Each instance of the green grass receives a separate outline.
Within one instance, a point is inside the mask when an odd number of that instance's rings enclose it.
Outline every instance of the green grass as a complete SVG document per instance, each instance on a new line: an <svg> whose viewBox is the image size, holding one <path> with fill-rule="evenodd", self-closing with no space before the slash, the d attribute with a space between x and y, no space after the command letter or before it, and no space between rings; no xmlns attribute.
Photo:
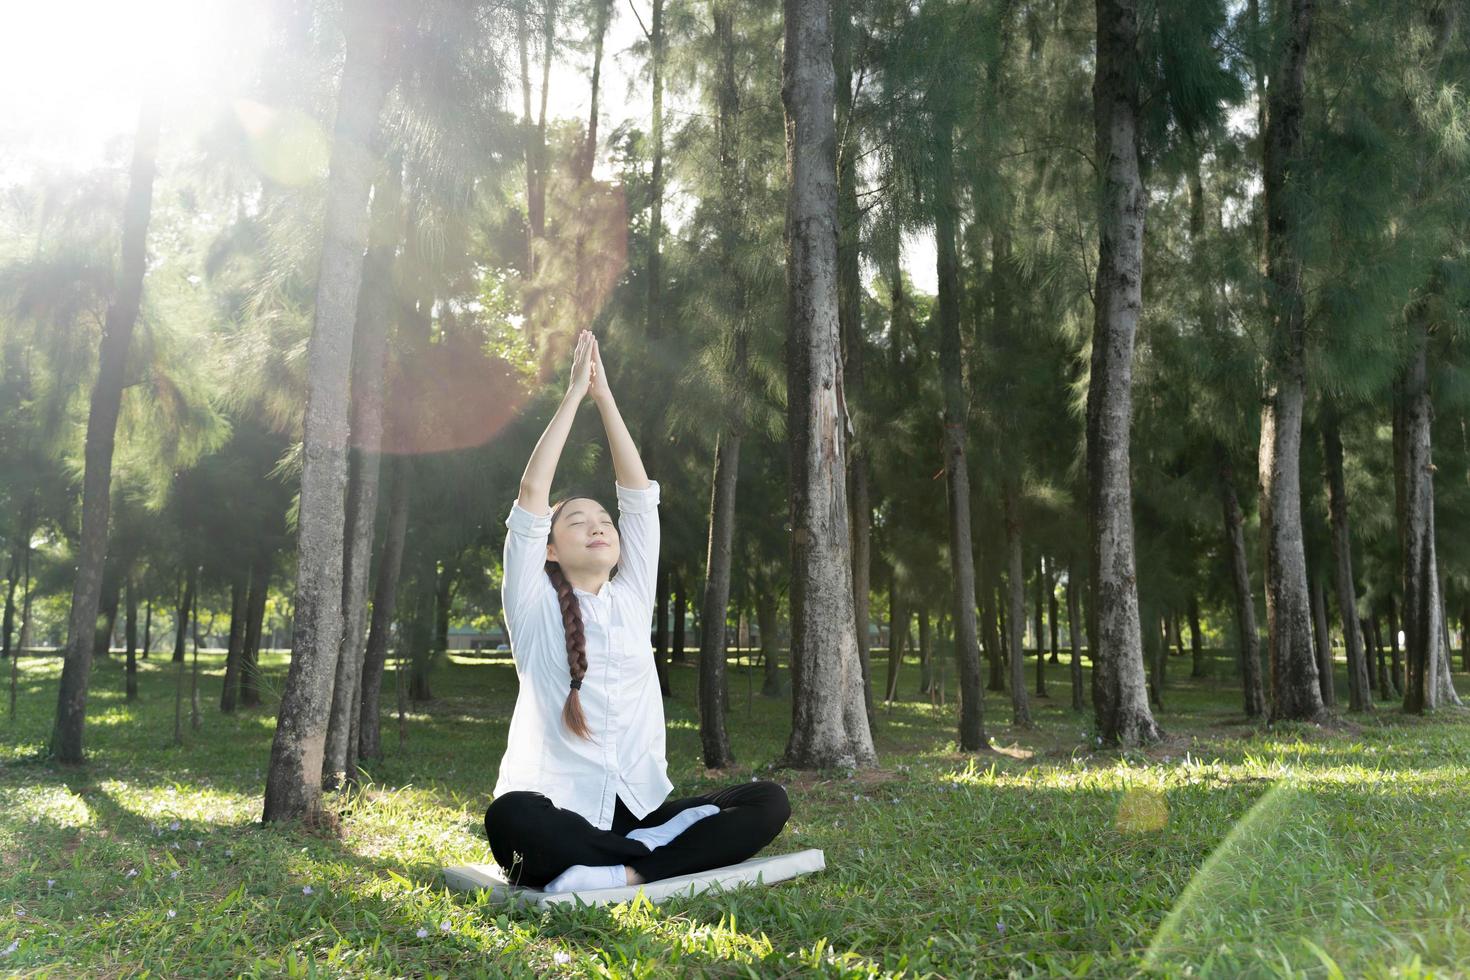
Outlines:
<svg viewBox="0 0 1470 980"><path fill-rule="evenodd" d="M1225 656L1210 664L1223 678L1191 681L1178 660L1160 719L1170 740L1147 752L1093 752L1089 718L1071 713L1065 668L1049 667L1050 698L1033 703L1037 727L1013 731L1001 696L986 695L987 727L998 751L971 757L955 750L956 711L913 700L878 709L880 769L869 774L770 772L789 729L789 702L751 697L744 668L731 665L733 771L709 774L699 764L692 666L675 668L668 755L677 797L758 775L787 785L794 814L772 851L823 848L829 869L795 881L718 896L592 909L516 910L445 890L439 870L444 864L491 861L482 826L516 690L509 661L455 660L434 675L439 700L412 708L405 747L385 715L383 759L361 797L330 800L344 815L341 839L257 825L284 656L266 657L268 709L219 715L220 656L201 656L204 727L173 748L173 666L157 655L141 667L141 701L125 704L119 658L98 664L91 684L87 766L71 770L36 760L53 722L59 662L23 660L19 719L0 718L0 969L28 976L534 976L658 977L683 974L734 976L1393 976L1462 975L1470 968L1470 728L1462 711L1411 720L1386 704L1377 717L1347 719L1331 729L1246 724ZM906 664L900 689L911 697L918 671Z"/></svg>

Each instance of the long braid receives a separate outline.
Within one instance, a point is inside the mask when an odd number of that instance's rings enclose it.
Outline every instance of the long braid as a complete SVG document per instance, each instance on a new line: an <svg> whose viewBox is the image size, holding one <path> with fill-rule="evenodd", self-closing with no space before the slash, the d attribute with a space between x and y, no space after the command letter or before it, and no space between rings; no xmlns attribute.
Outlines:
<svg viewBox="0 0 1470 980"><path fill-rule="evenodd" d="M556 590L563 621L571 687L562 712L563 721L572 732L582 738L595 742L580 703L579 689L588 669L585 632L580 610L580 604L558 562L547 560L545 570ZM552 509L553 524L566 502L572 499L587 498L586 494L574 493L563 497ZM616 577L618 569L614 567L610 573L610 578Z"/></svg>

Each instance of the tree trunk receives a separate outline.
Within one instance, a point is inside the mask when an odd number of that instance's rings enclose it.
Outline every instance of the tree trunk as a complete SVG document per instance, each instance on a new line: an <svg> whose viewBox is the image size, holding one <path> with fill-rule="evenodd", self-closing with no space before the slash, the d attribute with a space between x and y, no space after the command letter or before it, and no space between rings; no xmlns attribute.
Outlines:
<svg viewBox="0 0 1470 980"><path fill-rule="evenodd" d="M780 673L778 653L779 643L778 606L776 597L768 587L758 595L756 601L757 619L760 631L764 674L761 694L766 697L781 697L784 692Z"/></svg>
<svg viewBox="0 0 1470 980"><path fill-rule="evenodd" d="M849 0L834 0L831 8L835 88L838 216L837 237L838 314L844 396L855 406L864 402L864 347L861 308L863 293L860 275L859 252L861 214L858 203L855 154L858 147L852 113L853 36L852 9ZM871 500L866 428L861 417L849 420L851 438L848 444L848 474L852 575L859 660L862 668L864 701L871 736L874 723L874 705L871 678L871 654L869 637L871 564Z"/></svg>
<svg viewBox="0 0 1470 980"><path fill-rule="evenodd" d="M1236 613L1245 713L1248 718L1259 718L1265 713L1265 698L1260 666L1255 610L1249 576L1244 538L1244 520L1235 490L1232 465L1226 447L1217 444L1217 464L1218 486L1222 504L1226 551L1230 555L1233 590L1236 602Z"/></svg>
<svg viewBox="0 0 1470 980"><path fill-rule="evenodd" d="M663 22L663 0L653 0L650 33L650 59L652 95L651 134L650 219L649 228L647 334L652 341L662 337L661 316L662 293L661 268L662 207L664 194L663 177L663 89L662 85L665 45ZM674 662L683 662L682 650L679 655Z"/></svg>
<svg viewBox="0 0 1470 980"><path fill-rule="evenodd" d="M350 430L354 447L346 507L342 603L344 627L336 666L321 780L325 790L358 781L359 723L368 613L367 600L380 487L381 450L384 427L384 379L387 363L390 316L395 300L392 284L395 257L402 235L401 163L393 158L385 168L385 176L375 185L372 204L369 247L364 262L354 337Z"/></svg>
<svg viewBox="0 0 1470 980"><path fill-rule="evenodd" d="M1056 577L1054 561L1046 564L1047 576L1045 588L1050 645L1049 652L1050 664L1060 664L1059 649L1059 631L1058 602L1055 592Z"/></svg>
<svg viewBox="0 0 1470 980"><path fill-rule="evenodd" d="M1380 699L1387 699L1396 693L1393 685L1388 663L1385 652L1381 628L1378 615L1375 611L1370 620L1372 639L1375 653L1377 684L1377 694Z"/></svg>
<svg viewBox="0 0 1470 980"><path fill-rule="evenodd" d="M670 597L668 564L660 561L656 576L655 591L655 602L654 657L656 670L662 697L668 698L672 695L669 678L669 650L670 636L669 611Z"/></svg>
<svg viewBox="0 0 1470 980"><path fill-rule="evenodd" d="M1167 682L1167 660L1168 646L1160 618L1154 614L1153 607L1147 603L1141 603L1142 626L1144 631L1143 643L1146 657L1151 668L1149 687L1150 701L1153 706L1163 710L1162 694Z"/></svg>
<svg viewBox="0 0 1470 980"><path fill-rule="evenodd" d="M1420 714L1435 707L1437 691L1433 676L1437 660L1438 631L1433 532L1434 495L1431 432L1432 410L1428 378L1428 315L1420 301L1408 313L1412 354L1401 383L1400 450L1395 455L1403 486L1399 531L1405 643L1406 675L1400 675L1396 656L1395 675L1403 677L1403 711Z"/></svg>
<svg viewBox="0 0 1470 980"><path fill-rule="evenodd" d="M1400 626L1395 599L1391 594L1388 599L1388 614L1389 648L1391 656L1390 667L1390 676L1394 697L1402 696L1405 690L1405 679L1399 638Z"/></svg>
<svg viewBox="0 0 1470 980"><path fill-rule="evenodd" d="M740 444L740 437L728 428L717 435L709 519L710 528L701 616L703 622L724 624L728 611ZM725 769L735 762L730 745L726 721L725 687L726 683L726 630L704 629L701 634L698 696L701 742L704 765L711 769Z"/></svg>
<svg viewBox="0 0 1470 980"><path fill-rule="evenodd" d="M1025 682L1023 641L1024 637L1024 573L1018 493L1013 476L1007 475L1003 480L1003 499L1008 561L1008 578L1009 610L1006 618L1009 628L1010 687L1012 696L1013 722L1014 727L1027 727L1031 723Z"/></svg>
<svg viewBox="0 0 1470 980"><path fill-rule="evenodd" d="M179 612L176 633L175 653L173 661L176 665L176 691L174 741L175 746L183 746L183 731L182 714L185 667L185 647L190 621L194 614L194 605L197 575L197 567L191 565L186 574L186 583L182 601L179 606Z"/></svg>
<svg viewBox="0 0 1470 980"><path fill-rule="evenodd" d="M417 568L413 577L413 612L408 629L410 664L407 693L410 700L417 702L431 701L433 697L430 682L430 675L435 657L436 616L435 605L438 582L437 561L420 546L420 553L416 556Z"/></svg>
<svg viewBox="0 0 1470 980"><path fill-rule="evenodd" d="M239 687L239 703L241 707L253 707L261 704L259 654L262 638L262 630L269 585L270 555L258 555L251 568L245 613L245 627Z"/></svg>
<svg viewBox="0 0 1470 980"><path fill-rule="evenodd" d="M245 641L245 611L249 584L237 577L231 581L231 601L230 622L225 673L220 703L220 712L233 713L236 709L239 695L241 664Z"/></svg>
<svg viewBox="0 0 1470 980"><path fill-rule="evenodd" d="M1036 641L1036 694L1038 698L1049 697L1046 689L1045 678L1046 641L1044 628L1046 569L1045 558L1039 555L1035 581L1035 589L1036 595L1034 621Z"/></svg>
<svg viewBox="0 0 1470 980"><path fill-rule="evenodd" d="M151 633L152 601L150 597L146 602L145 609L143 638L142 647L142 658L147 660L151 646Z"/></svg>
<svg viewBox="0 0 1470 980"><path fill-rule="evenodd" d="M1349 710L1355 712L1373 710L1369 669L1356 610L1357 600L1354 582L1348 502L1343 465L1343 450L1340 433L1340 420L1335 408L1329 403L1322 414L1322 431L1335 571L1335 590L1342 621L1346 657L1349 695Z"/></svg>
<svg viewBox="0 0 1470 980"><path fill-rule="evenodd" d="M1192 664L1191 677L1196 679L1206 677L1206 672L1203 648L1198 597L1192 593L1189 598L1187 611L1190 636Z"/></svg>
<svg viewBox="0 0 1470 980"><path fill-rule="evenodd" d="M117 616L119 610L123 569L119 560L115 560L112 567L104 572L102 593L99 602L99 610L102 626L95 625L94 658L110 656Z"/></svg>
<svg viewBox="0 0 1470 980"><path fill-rule="evenodd" d="M1072 690L1072 710L1079 712L1084 711L1083 682L1081 659L1080 614L1076 565L1075 560L1068 566L1067 602L1071 652L1070 667Z"/></svg>
<svg viewBox="0 0 1470 980"><path fill-rule="evenodd" d="M122 222L121 258L114 296L108 307L100 346L98 370L91 394L85 447L81 531L76 554L67 645L58 696L56 717L49 752L61 763L82 763L87 694L104 566L107 552L113 448L132 332L138 316L146 267L146 235L150 218L159 130L159 113L151 96L141 110L133 148L129 186Z"/></svg>
<svg viewBox="0 0 1470 980"><path fill-rule="evenodd" d="M1095 158L1102 170L1099 251L1095 291L1095 318L1087 409L1088 518L1094 600L1089 604L1088 634L1093 663L1093 699L1098 730L1104 741L1130 746L1153 742L1162 737L1148 704L1139 619L1130 473L1131 373L1134 339L1142 307L1141 295L1145 198L1138 162L1138 22L1134 0L1096 0L1097 64L1094 84Z"/></svg>
<svg viewBox="0 0 1470 980"><path fill-rule="evenodd" d="M1286 201L1287 188L1299 163L1307 55L1312 19L1313 0L1292 0L1283 13L1282 56L1269 81L1263 171L1271 329L1268 345L1268 381L1262 412L1259 460L1262 537L1266 544L1266 608L1272 684L1271 719L1318 720L1323 709L1313 642L1303 538L1300 480L1300 456L1305 387L1305 310L1302 286L1302 262L1295 209Z"/></svg>
<svg viewBox="0 0 1470 980"><path fill-rule="evenodd" d="M192 567L185 574L185 584L178 610L175 633L175 644L172 661L181 665L185 660L188 623L194 606L197 571Z"/></svg>
<svg viewBox="0 0 1470 980"><path fill-rule="evenodd" d="M127 702L135 702L138 697L137 670L137 598L132 571L128 569L125 588L125 637L126 663L125 696Z"/></svg>
<svg viewBox="0 0 1470 980"><path fill-rule="evenodd" d="M980 606L985 632L985 645L989 667L989 677L987 690L1004 693L1005 689L1005 648L1000 629L995 577L993 571L986 576L986 583L980 588ZM983 564L988 568L993 568L993 558Z"/></svg>
<svg viewBox="0 0 1470 980"><path fill-rule="evenodd" d="M674 601L674 615L673 646L671 662L675 664L683 664L686 660L686 648L687 644L686 629L687 607L686 596L683 583L681 578L675 590Z"/></svg>
<svg viewBox="0 0 1470 980"><path fill-rule="evenodd" d="M919 652L921 672L920 695L926 697L930 695L934 687L932 645L932 640L928 610L921 610L918 617L919 635Z"/></svg>
<svg viewBox="0 0 1470 980"><path fill-rule="evenodd" d="M198 660L200 640L196 597L196 607L192 621L192 653L190 695L190 725L192 731L199 731L202 726L202 715L198 690L198 679L199 675ZM213 614L211 614L211 625L213 620Z"/></svg>
<svg viewBox="0 0 1470 980"><path fill-rule="evenodd" d="M782 70L782 93L787 135L787 302L788 436L790 447L792 554L792 604L793 725L781 765L797 768L867 767L877 764L863 697L848 549L850 540L844 462L850 424L843 396L837 313L837 212L832 37L827 0L785 0L785 41Z"/></svg>
<svg viewBox="0 0 1470 980"><path fill-rule="evenodd" d="M396 607L409 508L408 460L400 458L391 464L388 523L373 596L370 626L367 639L356 728L359 758L382 759L380 724L380 699L382 678L387 655L388 643Z"/></svg>
<svg viewBox="0 0 1470 980"><path fill-rule="evenodd" d="M1461 644L1462 671L1470 673L1470 603L1463 605L1460 617Z"/></svg>
<svg viewBox="0 0 1470 980"><path fill-rule="evenodd" d="M14 603L18 582L18 572L19 564L17 547L12 553L7 578L7 589L2 623L0 623L0 658L9 658L12 654L12 640L14 624Z"/></svg>
<svg viewBox="0 0 1470 980"><path fill-rule="evenodd" d="M885 689L885 701L892 702L898 700L899 680L904 653L907 646L909 623L911 612L898 591L895 580L891 580L890 595L889 663Z"/></svg>
<svg viewBox="0 0 1470 980"><path fill-rule="evenodd" d="M942 112L935 126L935 202L938 280L937 312L940 329L939 357L944 395L943 424L952 590L951 600L957 658L960 671L961 704L958 743L961 751L977 751L990 747L983 725L983 702L975 608L975 568L972 551L971 502L966 444L968 410L962 374L963 354L960 333L960 296L959 265L955 247L957 219L953 175L953 118Z"/></svg>
<svg viewBox="0 0 1470 980"><path fill-rule="evenodd" d="M326 206L313 328L308 349L308 386L299 510L298 568L294 606L293 652L282 695L266 784L263 817L266 822L299 819L314 825L321 820L321 775L336 667L343 633L342 602L349 395L352 337L369 233L368 202L375 166L369 148L386 92L387 74L382 65L387 29L384 5L375 1L346 11L348 39L327 183Z"/></svg>
<svg viewBox="0 0 1470 980"><path fill-rule="evenodd" d="M1324 587L1319 578L1313 578L1311 589L1311 601L1317 657L1319 684L1322 700L1325 707L1335 706L1336 700L1334 677L1334 664L1331 648L1331 640L1328 628Z"/></svg>

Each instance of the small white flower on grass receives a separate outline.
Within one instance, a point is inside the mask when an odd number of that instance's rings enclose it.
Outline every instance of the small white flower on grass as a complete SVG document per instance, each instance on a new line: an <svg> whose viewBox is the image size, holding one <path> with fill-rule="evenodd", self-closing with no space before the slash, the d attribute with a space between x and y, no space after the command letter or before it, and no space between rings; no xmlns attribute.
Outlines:
<svg viewBox="0 0 1470 980"><path fill-rule="evenodd" d="M48 878L46 881L48 889L52 888L55 883L55 879Z"/></svg>
<svg viewBox="0 0 1470 980"><path fill-rule="evenodd" d="M425 938L428 934L428 930L424 927L420 927L416 932L417 938Z"/></svg>
<svg viewBox="0 0 1470 980"><path fill-rule="evenodd" d="M172 879L176 879L179 874L179 869L174 869L176 870L171 871L169 877Z"/></svg>
<svg viewBox="0 0 1470 980"><path fill-rule="evenodd" d="M1006 931L1006 926L1003 920L998 920L996 925L997 931L1000 935L1004 935Z"/></svg>
<svg viewBox="0 0 1470 980"><path fill-rule="evenodd" d="M439 928L443 932L449 932L452 927L451 923L448 921L442 921Z"/></svg>
<svg viewBox="0 0 1470 980"><path fill-rule="evenodd" d="M177 831L181 825L179 820L173 820L169 825L169 830Z"/></svg>
<svg viewBox="0 0 1470 980"><path fill-rule="evenodd" d="M558 964L565 964L569 963L571 959L571 955L564 951L556 951L553 955L553 959Z"/></svg>
<svg viewBox="0 0 1470 980"><path fill-rule="evenodd" d="M309 895L313 894L313 886L307 885L302 887L302 891L304 895Z"/></svg>
<svg viewBox="0 0 1470 980"><path fill-rule="evenodd" d="M167 916L171 919L176 917L176 910L170 908L167 912Z"/></svg>
<svg viewBox="0 0 1470 980"><path fill-rule="evenodd" d="M138 875L138 870L129 868L126 873L125 877L130 878L134 877Z"/></svg>
<svg viewBox="0 0 1470 980"><path fill-rule="evenodd" d="M198 849L202 849L203 844L201 840L196 840L193 842L197 850Z"/></svg>
<svg viewBox="0 0 1470 980"><path fill-rule="evenodd" d="M0 951L0 956L9 956L18 950L20 943L19 939L16 939L2 951Z"/></svg>

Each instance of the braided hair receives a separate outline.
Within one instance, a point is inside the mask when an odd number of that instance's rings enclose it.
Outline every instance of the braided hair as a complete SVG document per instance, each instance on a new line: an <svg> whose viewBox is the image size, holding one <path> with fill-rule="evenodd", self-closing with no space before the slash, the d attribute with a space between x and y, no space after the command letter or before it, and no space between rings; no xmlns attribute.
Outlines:
<svg viewBox="0 0 1470 980"><path fill-rule="evenodd" d="M583 739L594 740L580 703L579 690L588 668L586 653L586 640L579 602L558 561L546 560L544 569L556 590L563 621L568 664L571 677L571 687L562 711L562 719L570 730ZM581 493L568 493L552 506L552 524L554 524L563 506L572 499L595 499ZM615 565L609 574L610 579L616 577L618 569Z"/></svg>

